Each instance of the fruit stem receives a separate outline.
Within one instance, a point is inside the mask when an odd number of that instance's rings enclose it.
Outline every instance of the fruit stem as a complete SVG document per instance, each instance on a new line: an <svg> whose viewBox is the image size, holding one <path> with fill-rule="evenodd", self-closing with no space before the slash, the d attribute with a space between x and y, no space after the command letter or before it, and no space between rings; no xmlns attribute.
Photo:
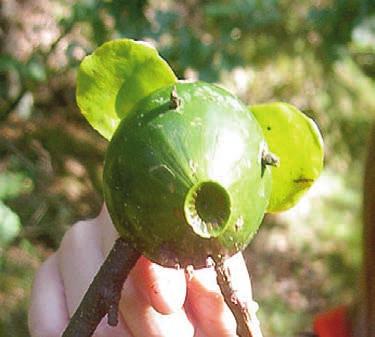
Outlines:
<svg viewBox="0 0 375 337"><path fill-rule="evenodd" d="M177 109L181 104L181 100L177 93L177 89L176 86L174 86L170 95L170 99L169 108L172 109Z"/></svg>
<svg viewBox="0 0 375 337"><path fill-rule="evenodd" d="M93 334L97 326L105 315L108 314L108 324L112 326L116 326L118 322L118 307L121 295L121 291L124 283L129 273L141 255L130 243L119 237L114 245L85 294L79 306L73 315L67 327L61 337L89 337Z"/></svg>
<svg viewBox="0 0 375 337"><path fill-rule="evenodd" d="M265 165L270 166L278 167L280 164L280 162L279 158L275 155L273 153L264 151L262 154L262 165L265 166Z"/></svg>
<svg viewBox="0 0 375 337"><path fill-rule="evenodd" d="M237 333L239 337L262 337L258 319L257 319L254 307L247 301L239 298L236 289L234 289L231 279L230 271L227 266L225 266L225 258L216 258L214 261L214 265L217 276L217 282L226 303L232 312L237 323Z"/></svg>

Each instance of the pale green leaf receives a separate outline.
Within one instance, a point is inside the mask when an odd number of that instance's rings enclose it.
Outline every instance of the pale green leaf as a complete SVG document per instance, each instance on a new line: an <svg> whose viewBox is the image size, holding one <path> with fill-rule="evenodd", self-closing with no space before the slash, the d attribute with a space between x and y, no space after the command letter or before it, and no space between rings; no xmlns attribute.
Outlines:
<svg viewBox="0 0 375 337"><path fill-rule="evenodd" d="M17 197L21 194L30 191L32 187L32 181L28 177L23 174L19 172L13 173L15 172L4 171L6 172L0 173L0 200L11 199Z"/></svg>
<svg viewBox="0 0 375 337"><path fill-rule="evenodd" d="M266 104L256 105L251 106L250 110L254 115L261 126L270 150L274 154L279 158L280 162L279 167L272 167L272 191L270 201L267 212L276 212L288 209L295 205L303 194L307 191L320 174L323 167L323 160L324 154L322 137L316 124L309 118L292 105L279 102Z"/></svg>
<svg viewBox="0 0 375 337"><path fill-rule="evenodd" d="M18 234L21 228L20 220L17 214L15 213L8 207L0 201L0 248L7 244L11 242Z"/></svg>
<svg viewBox="0 0 375 337"><path fill-rule="evenodd" d="M138 101L152 92L177 81L176 77L170 67L159 55L155 48L145 43L128 39L121 39L108 42L99 47L93 54L85 57L80 66L77 82L77 102L82 112L92 126L107 139L111 138L120 121L132 108Z"/></svg>

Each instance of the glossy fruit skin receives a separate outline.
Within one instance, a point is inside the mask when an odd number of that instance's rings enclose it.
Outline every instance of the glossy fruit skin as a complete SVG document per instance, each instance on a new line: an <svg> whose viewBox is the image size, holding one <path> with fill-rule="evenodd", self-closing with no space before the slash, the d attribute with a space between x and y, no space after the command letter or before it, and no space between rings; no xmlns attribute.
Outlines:
<svg viewBox="0 0 375 337"><path fill-rule="evenodd" d="M182 266L192 265L197 268L205 266L207 257L230 256L244 248L256 232L261 222L269 201L271 186L271 174L269 168L262 166L262 154L267 147L260 126L239 99L220 87L202 82L179 82L174 85L159 90L142 100L119 125L108 147L105 163L103 184L105 200L113 221L121 236L133 242L136 248L153 261L165 266ZM199 184L206 186L216 202L222 202L228 209L228 218L213 230L203 233L189 222L189 199ZM171 103L172 90L178 95L178 107ZM229 197L224 202L221 196ZM218 207L207 203L207 207Z"/></svg>

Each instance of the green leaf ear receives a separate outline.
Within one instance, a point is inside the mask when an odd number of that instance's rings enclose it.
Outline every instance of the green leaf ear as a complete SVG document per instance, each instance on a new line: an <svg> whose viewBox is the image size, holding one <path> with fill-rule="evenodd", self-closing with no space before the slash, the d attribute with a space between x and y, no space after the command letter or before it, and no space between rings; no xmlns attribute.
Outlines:
<svg viewBox="0 0 375 337"><path fill-rule="evenodd" d="M172 70L153 47L145 43L128 39L122 39L105 43L92 54L84 58L80 66L78 74L76 96L78 105L82 113L93 127L108 140L111 138L120 121L133 107L139 100L158 89L176 82L177 80Z"/></svg>
<svg viewBox="0 0 375 337"><path fill-rule="evenodd" d="M280 165L277 167L272 167L272 192L267 212L276 212L288 209L295 205L303 194L307 191L320 174L323 167L323 159L324 155L322 138L318 128L314 122L292 105L284 103L279 102L249 106L249 108L262 128L265 137L271 152L275 154L280 160Z"/></svg>

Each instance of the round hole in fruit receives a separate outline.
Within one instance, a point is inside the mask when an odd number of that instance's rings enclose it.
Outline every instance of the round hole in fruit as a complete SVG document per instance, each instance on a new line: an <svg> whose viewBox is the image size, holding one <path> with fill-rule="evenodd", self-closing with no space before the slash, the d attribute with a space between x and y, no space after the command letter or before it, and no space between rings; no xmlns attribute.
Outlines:
<svg viewBox="0 0 375 337"><path fill-rule="evenodd" d="M230 216L231 210L230 197L226 190L218 183L211 181L197 183L190 189L186 196L184 209L187 222L193 228L194 232L203 237L209 238L218 236L225 228Z"/></svg>

